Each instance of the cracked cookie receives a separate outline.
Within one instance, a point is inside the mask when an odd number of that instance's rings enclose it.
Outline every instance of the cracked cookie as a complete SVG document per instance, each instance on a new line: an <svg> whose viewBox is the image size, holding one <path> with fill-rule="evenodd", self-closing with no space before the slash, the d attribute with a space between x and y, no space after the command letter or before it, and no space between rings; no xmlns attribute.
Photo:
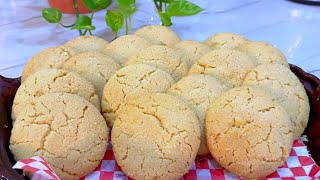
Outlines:
<svg viewBox="0 0 320 180"><path fill-rule="evenodd" d="M100 110L100 104L99 99L92 84L88 81L79 75L75 73L60 69L43 69L33 74L19 87L15 96L12 108L12 116L13 122L21 111L25 105L29 101L34 97L38 97L44 95L48 93L58 92L62 92L74 94L81 96L87 100Z"/></svg>
<svg viewBox="0 0 320 180"><path fill-rule="evenodd" d="M209 153L206 141L205 132L205 118L207 110L210 104L212 104L216 99L232 87L224 84L215 78L209 75L199 74L195 74L193 75L184 77L170 88L167 93L182 98L196 113L200 126L201 141L199 149L197 155L205 155Z"/></svg>
<svg viewBox="0 0 320 180"><path fill-rule="evenodd" d="M221 96L208 108L206 119L206 136L209 149L213 157L225 168L231 172L248 179L252 179L263 178L273 172L286 161L290 153L293 141L293 126L286 111L272 96L265 92L251 87L236 87Z"/></svg>
<svg viewBox="0 0 320 180"><path fill-rule="evenodd" d="M155 67L144 64L137 64L133 65L127 66L118 71L111 77L105 86L102 98L101 105L102 112L104 116L109 127L112 127L117 115L117 112L120 106L124 105L128 100L144 95L161 92L166 92L175 82L171 76L167 73Z"/></svg>
<svg viewBox="0 0 320 180"><path fill-rule="evenodd" d="M244 81L242 85L250 85L265 90L274 96L281 105L282 105L289 115L291 120L294 125L294 130L295 138L300 137L308 123L310 107L308 98L303 86L299 80L291 71L291 70L284 66L279 64L264 64L258 66L249 72Z"/></svg>
<svg viewBox="0 0 320 180"><path fill-rule="evenodd" d="M90 103L81 97L76 95L64 93L52 93L36 98L28 102L17 119L13 127L9 147L14 156L15 160L19 160L36 156L41 156L57 174L62 179L79 179L95 169L103 158L106 149L108 137L108 128L103 118L98 110Z"/></svg>
<svg viewBox="0 0 320 180"><path fill-rule="evenodd" d="M186 62L175 52L175 50L166 46L159 45L155 45L148 48L142 50L138 53L130 58L128 62L127 61L127 65L135 64L139 64L141 63L151 65L156 67L168 73L176 80L178 80L187 75L188 71L188 66Z"/></svg>
<svg viewBox="0 0 320 180"><path fill-rule="evenodd" d="M73 71L77 73L91 82L94 86L98 95L100 98L102 97L103 89L105 85L109 79L114 73L122 67L118 64L118 63L108 56L99 52L84 52L72 57L64 64L62 68L67 70L69 71Z"/></svg>
<svg viewBox="0 0 320 180"><path fill-rule="evenodd" d="M167 27L158 25L154 25L152 26L146 26L137 30L135 33L135 35L139 36L145 39L149 42L154 45L163 45L172 46L177 43L181 40L180 38L174 31Z"/></svg>
<svg viewBox="0 0 320 180"><path fill-rule="evenodd" d="M105 46L109 44L107 41L99 37L95 36L80 36L69 41L64 44L65 46L72 47L80 51L81 52L95 51L99 51L103 50Z"/></svg>
<svg viewBox="0 0 320 180"><path fill-rule="evenodd" d="M174 46L174 48L176 51L181 57L188 65L190 67L194 64L195 64L198 59L199 59L204 55L212 50L210 47L202 43L200 43L196 41L188 40L183 40L185 41L181 41Z"/></svg>
<svg viewBox="0 0 320 180"><path fill-rule="evenodd" d="M259 64L274 63L278 63L283 65L287 67L289 67L289 65L285 57L281 51L269 44L264 42L250 42L252 41L245 43L237 47L240 50L247 53L252 56L255 57L256 62Z"/></svg>
<svg viewBox="0 0 320 180"><path fill-rule="evenodd" d="M37 71L42 69L53 68L57 68L57 69L61 68L66 61L70 58L78 53L79 52L75 49L71 47L59 46L55 47L50 47L42 51L35 55L27 62L22 74L21 81L24 82L27 78L29 76Z"/></svg>
<svg viewBox="0 0 320 180"><path fill-rule="evenodd" d="M242 44L250 40L245 39L242 35L226 32L220 32L222 33L218 33L212 36L211 36L204 41L204 43L214 48L233 48L237 47Z"/></svg>
<svg viewBox="0 0 320 180"><path fill-rule="evenodd" d="M177 179L183 176L189 169L195 159L200 143L200 136L198 120L194 112L181 100L171 95L159 93L158 94L146 95L128 102L121 110L114 124L112 131L112 142L114 154L118 164L125 173L132 178L137 179L161 179L165 180L172 179Z"/></svg>
<svg viewBox="0 0 320 180"><path fill-rule="evenodd" d="M113 41L104 48L103 52L111 57L122 65L123 65L123 67L130 57L134 55L143 49L144 49L150 46L150 43L144 39L138 36L134 35L125 35L119 37Z"/></svg>
<svg viewBox="0 0 320 180"><path fill-rule="evenodd" d="M238 50L232 49L217 49L208 53L203 56L193 65L189 71L189 75L194 74L207 74L212 75L220 79L229 83L234 86L240 86L243 80L249 71L255 67L254 59L245 53Z"/></svg>

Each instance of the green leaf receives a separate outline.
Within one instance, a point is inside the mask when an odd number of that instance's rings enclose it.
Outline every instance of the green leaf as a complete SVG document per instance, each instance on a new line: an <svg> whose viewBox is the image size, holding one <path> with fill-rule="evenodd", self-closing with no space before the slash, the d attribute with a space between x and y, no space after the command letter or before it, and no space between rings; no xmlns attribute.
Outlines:
<svg viewBox="0 0 320 180"><path fill-rule="evenodd" d="M173 2L173 0L155 0L158 2L169 3Z"/></svg>
<svg viewBox="0 0 320 180"><path fill-rule="evenodd" d="M102 9L107 9L105 8L109 7L110 3L111 5L111 0L96 0L96 5Z"/></svg>
<svg viewBox="0 0 320 180"><path fill-rule="evenodd" d="M189 16L197 14L202 11L203 11L203 9L195 4L192 3L184 0L177 0L179 1L174 1L168 5L168 6L166 9L166 13L170 16Z"/></svg>
<svg viewBox="0 0 320 180"><path fill-rule="evenodd" d="M62 15L60 10L59 10L55 8L46 8L42 10L42 15L45 20L50 23L59 23L61 20Z"/></svg>
<svg viewBox="0 0 320 180"><path fill-rule="evenodd" d="M125 16L127 17L132 15L133 13L137 11L137 8L135 0L117 0L117 5L119 9L124 15Z"/></svg>
<svg viewBox="0 0 320 180"><path fill-rule="evenodd" d="M98 7L95 1L93 0L82 0L82 1L87 8L91 11L95 11L99 8Z"/></svg>
<svg viewBox="0 0 320 180"><path fill-rule="evenodd" d="M165 13L161 12L158 13L161 19L162 23L162 25L167 26L168 27L172 25L171 18L170 16Z"/></svg>
<svg viewBox="0 0 320 180"><path fill-rule="evenodd" d="M72 29L83 30L81 29L90 30L94 30L95 28L95 26L92 26L92 22L90 18L91 17L85 16L79 16L76 21L74 27L73 25Z"/></svg>
<svg viewBox="0 0 320 180"><path fill-rule="evenodd" d="M119 30L123 28L124 22L124 17L122 13L118 11L112 10L108 10L106 14L106 17L105 18L107 26L109 26L112 30L113 31L117 33Z"/></svg>

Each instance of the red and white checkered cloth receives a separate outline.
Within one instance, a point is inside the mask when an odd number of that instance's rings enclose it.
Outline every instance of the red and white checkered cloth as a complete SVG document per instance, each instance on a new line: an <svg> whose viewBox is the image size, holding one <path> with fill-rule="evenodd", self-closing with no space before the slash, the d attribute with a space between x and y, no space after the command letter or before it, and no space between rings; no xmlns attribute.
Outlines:
<svg viewBox="0 0 320 180"><path fill-rule="evenodd" d="M303 180L308 179L317 179L320 175L320 167L316 165L312 158L311 158L305 145L301 140L295 140L289 157L285 164L278 168L277 171L271 174L264 179L274 180L278 180L283 179L288 180L299 179ZM188 173L179 179L184 180L206 180L210 179L221 180L237 180L241 178L233 174L226 170L217 163L211 156L206 156L208 157L197 158L195 162L192 165ZM110 140L109 139L107 150L103 159L100 165L92 172L85 177L80 180L98 180L96 179L105 180L131 180L131 178L127 177L118 165L115 160ZM59 177L55 176L48 166L44 164L42 158L36 157L32 157L34 158L27 159L17 162L17 164L13 167L37 173L40 172L43 174L47 172L51 180ZM37 177L36 179L34 176L33 180L40 180L41 178ZM39 160L40 164L35 162Z"/></svg>

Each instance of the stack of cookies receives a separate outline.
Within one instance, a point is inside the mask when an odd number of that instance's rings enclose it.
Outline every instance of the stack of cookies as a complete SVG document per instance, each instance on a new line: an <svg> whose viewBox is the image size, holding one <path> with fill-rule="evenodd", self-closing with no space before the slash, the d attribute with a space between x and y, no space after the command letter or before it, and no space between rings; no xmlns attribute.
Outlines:
<svg viewBox="0 0 320 180"><path fill-rule="evenodd" d="M133 35L122 36L110 43L93 36L76 38L59 47L48 48L36 55L29 61L24 69L21 86L18 90L14 102L12 116L14 121L10 148L16 160L37 155L43 157L62 179L77 179L92 171L99 163L105 151L108 133L108 127L111 128L113 150L118 164L127 175L135 179L178 179L186 173L197 156L210 154L224 167L237 175L247 178L262 178L273 172L287 160L293 140L301 136L308 122L309 110L308 98L302 85L298 79L290 70L287 60L280 51L267 43L250 41L239 35L231 33L218 33L208 38L204 43L188 40L181 40L179 36L169 28L161 26L148 26L140 29Z"/></svg>

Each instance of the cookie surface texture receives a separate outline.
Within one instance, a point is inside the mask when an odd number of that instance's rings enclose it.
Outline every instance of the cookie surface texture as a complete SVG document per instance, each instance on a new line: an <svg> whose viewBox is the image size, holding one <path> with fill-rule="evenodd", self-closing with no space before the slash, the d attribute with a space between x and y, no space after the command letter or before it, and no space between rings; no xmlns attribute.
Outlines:
<svg viewBox="0 0 320 180"><path fill-rule="evenodd" d="M234 48L239 46L239 45L244 43L248 41L248 40L243 37L243 36L238 34L225 32L221 32L209 37L210 38L206 39L204 43L214 48Z"/></svg>
<svg viewBox="0 0 320 180"><path fill-rule="evenodd" d="M98 51L102 51L107 44L108 46L108 42L105 40L99 37L95 36L80 36L65 43L65 46L72 47L80 51L81 52Z"/></svg>

